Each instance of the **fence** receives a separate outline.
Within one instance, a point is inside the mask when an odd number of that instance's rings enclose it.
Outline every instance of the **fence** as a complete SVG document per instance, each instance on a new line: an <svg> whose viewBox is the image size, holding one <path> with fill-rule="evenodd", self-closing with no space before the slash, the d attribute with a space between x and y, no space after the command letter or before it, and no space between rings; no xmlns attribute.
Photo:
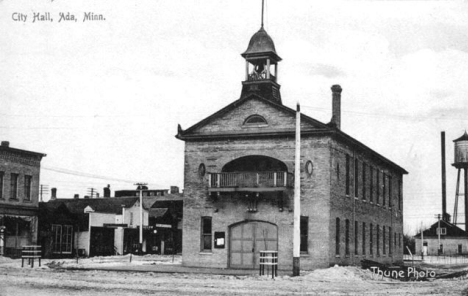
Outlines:
<svg viewBox="0 0 468 296"><path fill-rule="evenodd" d="M406 261L423 261L424 263L443 264L464 264L468 263L468 254L452 254L448 253L450 254L432 255L413 255L413 256L405 254L403 258L405 262Z"/></svg>
<svg viewBox="0 0 468 296"><path fill-rule="evenodd" d="M276 251L260 251L259 264L259 269L260 275L264 275L265 273L265 267L267 267L267 275L270 268L269 267L271 266L272 279L276 276L277 276L278 262L278 252Z"/></svg>

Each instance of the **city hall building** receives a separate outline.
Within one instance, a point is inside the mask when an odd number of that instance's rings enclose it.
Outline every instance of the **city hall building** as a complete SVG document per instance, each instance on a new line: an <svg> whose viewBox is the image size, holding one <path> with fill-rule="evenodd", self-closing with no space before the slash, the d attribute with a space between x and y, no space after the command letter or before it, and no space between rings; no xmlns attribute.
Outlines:
<svg viewBox="0 0 468 296"><path fill-rule="evenodd" d="M252 37L242 56L245 60L245 75L240 98L184 131L179 125L177 138L185 142L184 183L183 266L252 269L258 267L260 250L278 250L279 269L292 269L293 255L293 209L295 157L295 110L283 105L277 77L280 58L275 49L273 41L262 26ZM300 233L301 269L305 270L340 265L359 264L362 259L374 260L382 263L401 262L403 258L403 201L402 190L404 169L342 131L340 125L341 118L340 107L342 89L338 84L331 87L333 116L327 125L303 114L301 120L300 187Z"/></svg>

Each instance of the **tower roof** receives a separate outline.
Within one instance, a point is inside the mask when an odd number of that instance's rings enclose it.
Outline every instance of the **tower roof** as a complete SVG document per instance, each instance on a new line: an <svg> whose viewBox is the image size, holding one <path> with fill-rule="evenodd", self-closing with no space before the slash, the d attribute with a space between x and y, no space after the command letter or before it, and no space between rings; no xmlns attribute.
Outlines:
<svg viewBox="0 0 468 296"><path fill-rule="evenodd" d="M459 138L453 141L455 142L464 141L468 141L468 135L466 131L465 132L460 138Z"/></svg>
<svg viewBox="0 0 468 296"><path fill-rule="evenodd" d="M245 58L258 56L262 56L266 54L273 55L277 61L280 61L281 59L276 52L274 43L272 39L264 29L262 25L259 31L254 34L251 38L247 50L241 55Z"/></svg>

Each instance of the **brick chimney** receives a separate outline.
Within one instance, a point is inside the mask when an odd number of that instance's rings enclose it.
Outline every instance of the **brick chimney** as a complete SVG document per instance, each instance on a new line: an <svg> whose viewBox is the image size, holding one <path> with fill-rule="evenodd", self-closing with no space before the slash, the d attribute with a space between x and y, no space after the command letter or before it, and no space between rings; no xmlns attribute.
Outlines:
<svg viewBox="0 0 468 296"><path fill-rule="evenodd" d="M102 197L106 198L110 198L111 194L110 186L108 183L107 187L104 187L103 190L103 194L104 196Z"/></svg>
<svg viewBox="0 0 468 296"><path fill-rule="evenodd" d="M9 141L1 141L1 146L4 147L9 147Z"/></svg>
<svg viewBox="0 0 468 296"><path fill-rule="evenodd" d="M179 192L179 187L177 186L170 186L170 193L173 194L178 194Z"/></svg>
<svg viewBox="0 0 468 296"><path fill-rule="evenodd" d="M74 199L79 199L79 194L74 194Z"/></svg>
<svg viewBox="0 0 468 296"><path fill-rule="evenodd" d="M341 129L341 95L342 89L340 85L334 85L331 87L332 93L332 116L331 123L335 125L337 129Z"/></svg>
<svg viewBox="0 0 468 296"><path fill-rule="evenodd" d="M57 188L52 188L51 191L51 200L56 200L57 198Z"/></svg>

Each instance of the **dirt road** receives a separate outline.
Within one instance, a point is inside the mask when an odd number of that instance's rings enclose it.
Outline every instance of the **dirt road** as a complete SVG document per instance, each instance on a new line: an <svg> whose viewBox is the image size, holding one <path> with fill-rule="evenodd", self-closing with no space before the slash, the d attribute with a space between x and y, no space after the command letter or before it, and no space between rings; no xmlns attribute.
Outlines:
<svg viewBox="0 0 468 296"><path fill-rule="evenodd" d="M340 269L332 273L324 271L293 278L285 276L273 280L267 277L203 275L199 274L180 274L148 273L72 270L41 268L16 268L0 266L0 295L31 295L35 296L52 295L116 296L121 295L269 295L416 295L468 295L468 280L438 280L430 282L401 282L390 280L381 280L367 278L355 273L360 272L353 269Z"/></svg>

